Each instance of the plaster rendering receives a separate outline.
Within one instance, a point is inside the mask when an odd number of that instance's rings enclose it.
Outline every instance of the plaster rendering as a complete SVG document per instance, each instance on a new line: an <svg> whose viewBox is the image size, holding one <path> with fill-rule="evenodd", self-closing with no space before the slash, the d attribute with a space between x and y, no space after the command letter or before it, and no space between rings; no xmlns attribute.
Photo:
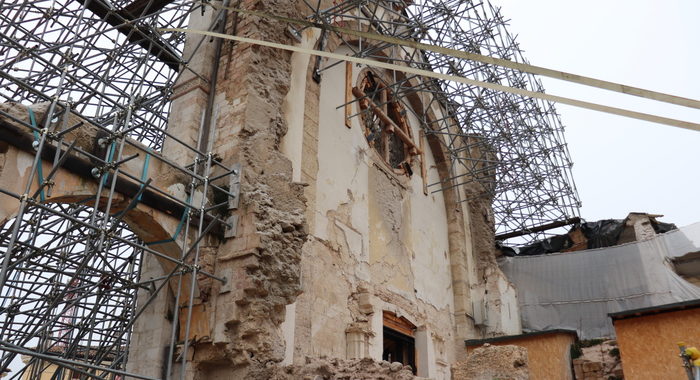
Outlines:
<svg viewBox="0 0 700 380"><path fill-rule="evenodd" d="M43 247L34 226L43 214L66 219L90 231L71 243L83 249L77 257L100 255L125 233L133 234L131 257L139 257L123 287L106 286L101 276L120 279L118 272L84 275L85 266L76 264L46 281L56 288L46 310L44 338L17 327L6 343L5 367L19 354L31 356L22 373L39 376L44 362L87 377L107 370L113 377L194 379L289 378L357 373L365 378L452 378L452 366L465 358L464 340L521 333L516 292L496 264L495 231L504 210L492 208L499 192L501 150L487 131L469 131L458 101L445 95L445 87L431 79L404 74L400 67L436 65L422 50L386 45L327 27L298 28L298 20L311 19L337 27L373 33L389 33L385 25L409 23L413 2L376 2L358 7L324 0L312 7L306 1L258 0L207 2L187 7L177 2L134 3L115 10L106 2L95 0L84 5L96 19L111 26L95 35L115 33L132 45L132 33L158 44L144 56L162 63L168 85L137 96L113 83L120 95L100 102L120 105L106 115L80 116L103 109L54 96L27 97L0 104L0 133L18 138L2 144L0 179L0 227L7 238L1 285L14 283L23 261L31 262L39 253L58 252L64 245ZM105 296L124 288L131 292L114 335L90 332L91 309L110 314L90 293L75 290L82 281ZM358 64L198 34L201 29L350 56L365 48L370 63ZM192 34L139 24L143 19L162 24L169 11L181 16ZM143 120L156 102L170 110L161 127ZM177 62L163 61L173 47L167 40L177 41ZM376 68L372 61L398 64L394 70ZM20 91L23 82L9 80ZM488 108L486 99L474 111Z"/></svg>

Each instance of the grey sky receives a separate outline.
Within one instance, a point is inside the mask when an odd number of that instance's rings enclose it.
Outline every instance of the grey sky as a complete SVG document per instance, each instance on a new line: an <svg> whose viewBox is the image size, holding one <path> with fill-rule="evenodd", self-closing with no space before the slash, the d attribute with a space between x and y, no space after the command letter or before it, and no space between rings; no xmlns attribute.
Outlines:
<svg viewBox="0 0 700 380"><path fill-rule="evenodd" d="M700 21L700 0L592 0L586 1L554 0L492 0L493 5L501 6L504 17L510 20L510 32L516 35L526 58L533 64L700 100ZM680 226L700 221L700 133L566 106L558 105L558 110L566 127L566 136L574 164L573 172L583 205L581 215L586 219L622 218L632 211L664 214L662 221L673 222ZM700 111L587 88L544 78L543 83L548 93L700 123Z"/></svg>

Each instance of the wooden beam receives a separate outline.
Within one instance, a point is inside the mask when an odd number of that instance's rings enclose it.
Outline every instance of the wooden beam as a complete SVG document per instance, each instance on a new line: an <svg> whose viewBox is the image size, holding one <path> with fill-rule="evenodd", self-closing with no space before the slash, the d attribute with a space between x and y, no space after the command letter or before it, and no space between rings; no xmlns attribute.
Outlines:
<svg viewBox="0 0 700 380"><path fill-rule="evenodd" d="M122 8L121 12L125 13L134 18L138 18L156 13L169 4L173 3L175 0L136 0L128 5Z"/></svg>
<svg viewBox="0 0 700 380"><path fill-rule="evenodd" d="M388 133L395 133L409 148L410 154L415 155L420 154L421 150L417 147L410 137L389 118L373 101L366 97L365 93L357 87L353 87L352 91L354 96L362 100L366 100L366 103L386 126L384 130Z"/></svg>
<svg viewBox="0 0 700 380"><path fill-rule="evenodd" d="M578 217L572 217L574 218L566 219L561 221L557 221L535 227L523 229L518 231L497 235L495 237L496 240L505 240L511 238L525 235L538 232L542 232L547 230L565 226L578 223L582 220Z"/></svg>
<svg viewBox="0 0 700 380"><path fill-rule="evenodd" d="M115 28L117 31L126 36L128 41L142 47L149 54L155 57L175 71L179 71L179 66L180 60L179 53L162 41L158 33L153 29L133 23L134 17L120 10L114 10L103 0L75 0L80 4L107 23Z"/></svg>
<svg viewBox="0 0 700 380"><path fill-rule="evenodd" d="M394 313L389 311L383 310L383 326L391 329L407 336L414 337L414 333L417 327L414 324L404 317L399 317Z"/></svg>
<svg viewBox="0 0 700 380"><path fill-rule="evenodd" d="M551 101L591 110L672 126L696 131L700 131L700 123L696 123L613 107L544 93L506 86L494 83L480 81L465 77L411 67L407 67L385 62L311 49L249 38L199 30L194 30L179 28L160 28L162 32L171 31L204 35L290 51L357 63L375 67L398 71L425 77L457 82L523 96Z"/></svg>
<svg viewBox="0 0 700 380"><path fill-rule="evenodd" d="M351 104L352 98L352 63L346 60L345 92L345 105L344 109L345 113L345 125L347 128L351 128L352 124L350 117L352 114Z"/></svg>
<svg viewBox="0 0 700 380"><path fill-rule="evenodd" d="M621 84L550 69L500 58L492 57L436 45L427 44L412 40L400 38L368 31L357 30L340 26L323 24L321 23L275 15L264 12L234 8L228 8L241 13L279 20L306 27L319 29L324 31L328 30L340 34L344 34L407 47L419 50L429 51L449 56L513 69L532 74L546 76L556 79L612 91L692 108L700 109L700 101ZM209 4L214 8L227 8L216 4Z"/></svg>
<svg viewBox="0 0 700 380"><path fill-rule="evenodd" d="M425 159L425 153L424 144L425 134L422 128L419 133L419 138L420 160L420 165L422 181L424 195L428 195L427 178L427 169Z"/></svg>

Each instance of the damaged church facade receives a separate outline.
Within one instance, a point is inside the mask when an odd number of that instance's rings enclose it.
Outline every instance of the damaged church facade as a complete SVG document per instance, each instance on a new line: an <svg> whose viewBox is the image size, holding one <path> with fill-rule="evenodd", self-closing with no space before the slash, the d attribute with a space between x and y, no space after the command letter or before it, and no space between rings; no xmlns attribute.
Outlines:
<svg viewBox="0 0 700 380"><path fill-rule="evenodd" d="M450 380L451 366L465 355L464 340L522 333L516 292L496 264L495 231L511 233L575 217L578 205L560 125L551 104L406 73L400 67L425 69L515 86L540 89L530 76L368 38L366 32L409 40L456 45L442 34L471 34L462 42L474 51L522 60L496 9L466 1L439 2L421 1L320 2L263 0L196 4L152 1L117 5L95 0L54 10L106 22L117 46L129 45L173 72L155 90L144 83L156 73L129 79L147 88L123 87L118 101L80 102L98 95L79 95L80 75L93 75L75 57L62 63L55 88L33 87L25 59L41 61L52 49L19 54L16 46L6 47L4 72L16 65L20 74L4 75L0 119L3 131L0 177L3 268L3 317L9 327L2 337L3 365L9 369L19 353L32 359L21 370L27 378L39 378L46 363L82 374L154 378L226 379L262 376L286 365L304 366L319 358L384 360L409 365L416 376ZM297 47L295 52L258 44L162 29L178 11L182 26L193 31L210 31ZM58 229L53 239L41 238L41 215L49 220L67 220L86 231L80 238ZM78 258L107 256L120 246L136 251L103 263L80 263ZM19 278L50 284L51 301L43 300ZM160 126L147 117L161 103L167 117ZM44 314L21 318L23 304L37 304ZM49 265L38 253L49 255L58 269L45 277ZM17 17L36 11L16 5ZM312 49L339 55L324 58L313 54ZM167 37L181 42L173 54ZM78 246L79 252L62 253L67 245ZM340 56L361 57L361 62L344 61ZM32 324L45 323L43 330L25 329ZM96 334L89 326L109 326ZM117 309L123 318L108 318ZM371 62L397 65L389 69ZM121 301L106 301L115 293Z"/></svg>

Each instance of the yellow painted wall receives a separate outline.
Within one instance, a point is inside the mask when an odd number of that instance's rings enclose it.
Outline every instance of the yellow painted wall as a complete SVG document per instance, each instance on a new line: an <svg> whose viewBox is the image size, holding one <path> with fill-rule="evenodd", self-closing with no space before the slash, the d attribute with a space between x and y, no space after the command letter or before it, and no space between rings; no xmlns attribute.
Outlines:
<svg viewBox="0 0 700 380"><path fill-rule="evenodd" d="M614 322L625 378L639 380L676 379L685 379L686 375L682 367L677 342L681 341L685 342L690 346L700 347L700 308L683 310L619 320Z"/></svg>
<svg viewBox="0 0 700 380"><path fill-rule="evenodd" d="M575 341L575 337L572 333L556 332L555 333L538 335L527 337L516 338L492 343L494 345L514 345L526 348L528 353L528 364L530 372L530 378L538 380L573 380L573 376L571 368L570 347Z"/></svg>
<svg viewBox="0 0 700 380"><path fill-rule="evenodd" d="M40 380L51 380L53 377L57 367L53 365L50 365L44 369L40 376ZM22 380L29 380L32 374L30 368L22 375ZM65 379L70 379L70 371L65 371L65 373L62 380Z"/></svg>
<svg viewBox="0 0 700 380"><path fill-rule="evenodd" d="M22 380L36 380L36 375L33 371L40 372L39 380L50 380L54 378L54 375L59 368L57 365L46 361L39 361L34 364L28 366L26 370L21 377ZM62 372L61 380L71 380L74 375L72 370L65 368ZM22 360L25 365L29 364L31 358L26 355L22 355ZM97 376L109 377L110 374L106 372L98 372ZM109 366L110 362L103 362L102 366ZM15 374L11 372L9 375L14 376ZM79 375L79 373L75 373L75 377ZM89 371L89 368L84 370Z"/></svg>
<svg viewBox="0 0 700 380"><path fill-rule="evenodd" d="M40 380L52 380L56 371L59 370L57 366L53 364L49 364L46 362L41 362L39 369L40 373ZM23 373L22 380L36 380L35 374L33 375L31 366ZM68 369L64 369L60 380L71 380L74 372Z"/></svg>

